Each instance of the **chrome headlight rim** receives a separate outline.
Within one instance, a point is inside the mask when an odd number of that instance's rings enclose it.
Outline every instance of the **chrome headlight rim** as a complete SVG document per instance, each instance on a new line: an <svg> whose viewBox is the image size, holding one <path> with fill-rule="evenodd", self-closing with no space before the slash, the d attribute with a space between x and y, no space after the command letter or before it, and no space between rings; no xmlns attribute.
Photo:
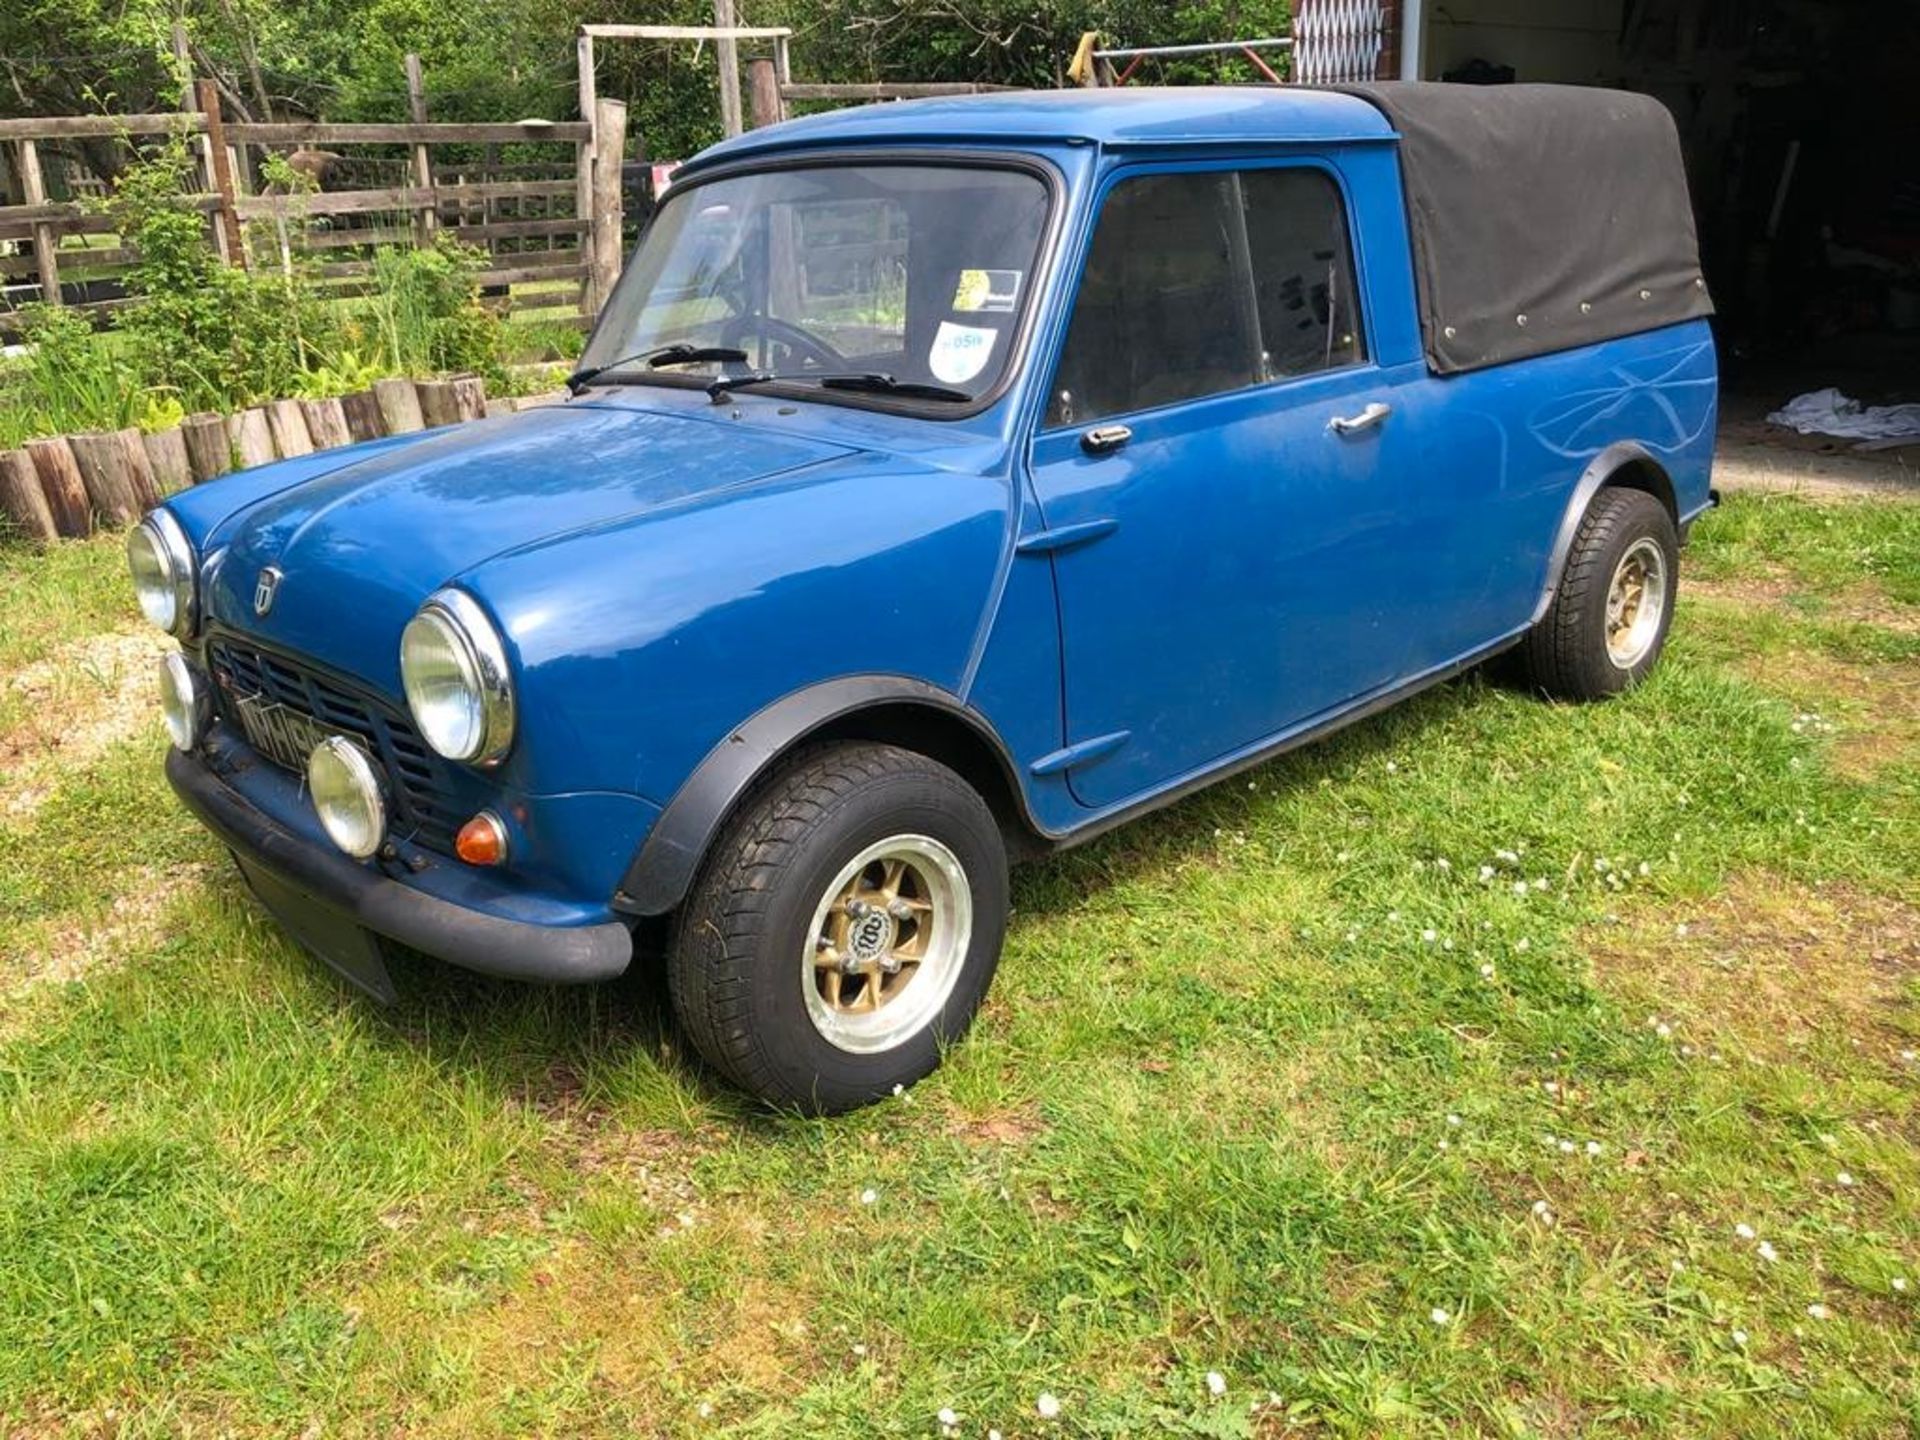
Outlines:
<svg viewBox="0 0 1920 1440"><path fill-rule="evenodd" d="M321 826L335 846L353 859L366 860L378 855L387 841L389 815L385 793L378 771L364 749L344 737L335 735L320 742L309 755L307 770L308 791ZM339 828L339 819L322 800L322 780L316 769L324 764L338 764L350 788L352 799L366 810L357 819L368 837L359 843Z"/></svg>
<svg viewBox="0 0 1920 1440"><path fill-rule="evenodd" d="M401 645L401 673L409 711L424 740L443 758L484 768L499 764L511 748L516 728L516 708L511 671L502 637L478 602L461 589L448 587L431 594L404 630ZM480 711L481 722L476 736L467 746L442 746L418 699L407 661L409 641L417 626L431 626L451 644L450 655Z"/></svg>
<svg viewBox="0 0 1920 1440"><path fill-rule="evenodd" d="M180 524L166 508L155 508L128 535L128 560L141 610L150 623L179 639L192 635L197 619L197 576L193 548ZM135 545L148 544L163 576L165 611L157 615L147 592L141 588Z"/></svg>
<svg viewBox="0 0 1920 1440"><path fill-rule="evenodd" d="M176 650L165 656L160 665L161 710L172 744L183 753L191 753L204 738L210 721L211 708L208 690L185 657Z"/></svg>

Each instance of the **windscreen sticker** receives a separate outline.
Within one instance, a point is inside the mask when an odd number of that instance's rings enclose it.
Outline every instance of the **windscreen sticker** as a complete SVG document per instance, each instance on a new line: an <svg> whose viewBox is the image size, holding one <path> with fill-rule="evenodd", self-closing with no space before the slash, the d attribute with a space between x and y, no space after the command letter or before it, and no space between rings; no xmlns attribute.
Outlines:
<svg viewBox="0 0 1920 1440"><path fill-rule="evenodd" d="M960 272L952 305L953 311L967 313L1010 313L1015 309L1023 275L1022 271L1010 269L965 269Z"/></svg>
<svg viewBox="0 0 1920 1440"><path fill-rule="evenodd" d="M939 326L929 354L928 366L936 379L947 384L961 384L979 375L988 362L999 332L990 328L965 326L943 321Z"/></svg>

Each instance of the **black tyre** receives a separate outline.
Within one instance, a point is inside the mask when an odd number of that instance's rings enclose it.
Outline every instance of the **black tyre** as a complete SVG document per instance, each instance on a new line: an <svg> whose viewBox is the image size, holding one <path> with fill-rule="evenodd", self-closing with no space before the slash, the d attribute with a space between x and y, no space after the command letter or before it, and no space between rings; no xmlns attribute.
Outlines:
<svg viewBox="0 0 1920 1440"><path fill-rule="evenodd" d="M1579 524L1551 605L1518 648L1517 657L1527 683L1557 698L1585 701L1610 697L1638 684L1658 661L1671 623L1678 580L1678 543L1674 525L1664 506L1653 496L1635 489L1609 488L1599 491Z"/></svg>
<svg viewBox="0 0 1920 1440"><path fill-rule="evenodd" d="M709 853L676 925L668 961L670 993L679 1022L704 1058L736 1084L770 1102L818 1113L844 1112L912 1084L938 1066L943 1046L963 1036L989 985L1002 948L1008 905L1007 861L998 824L978 793L949 768L907 750L867 743L836 743L801 754L745 804Z"/></svg>

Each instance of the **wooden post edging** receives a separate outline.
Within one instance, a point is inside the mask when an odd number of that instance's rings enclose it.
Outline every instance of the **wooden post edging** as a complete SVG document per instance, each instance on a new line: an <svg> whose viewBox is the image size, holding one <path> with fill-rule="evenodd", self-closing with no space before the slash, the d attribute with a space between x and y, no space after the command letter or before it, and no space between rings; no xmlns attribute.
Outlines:
<svg viewBox="0 0 1920 1440"><path fill-rule="evenodd" d="M235 412L226 419L230 447L238 469L248 469L270 463L277 457L267 410L262 406Z"/></svg>
<svg viewBox="0 0 1920 1440"><path fill-rule="evenodd" d="M77 463L87 497L95 514L115 526L130 524L140 516L142 509L134 493L132 475L123 444L116 432L87 432L67 436L74 459Z"/></svg>
<svg viewBox="0 0 1920 1440"><path fill-rule="evenodd" d="M380 405L372 390L366 390L343 396L339 401L351 440L356 443L382 438L386 433Z"/></svg>
<svg viewBox="0 0 1920 1440"><path fill-rule="evenodd" d="M34 543L44 545L58 538L60 533L32 458L25 449L0 450L0 514L12 529Z"/></svg>
<svg viewBox="0 0 1920 1440"><path fill-rule="evenodd" d="M208 411L187 417L181 427L194 483L208 481L233 469L233 456L227 421L223 416Z"/></svg>
<svg viewBox="0 0 1920 1440"><path fill-rule="evenodd" d="M272 401L265 407L276 451L283 458L295 458L313 453L314 448L301 401L287 399Z"/></svg>
<svg viewBox="0 0 1920 1440"><path fill-rule="evenodd" d="M92 515L84 484L70 445L65 437L46 437L27 441L25 447L33 461L59 534L66 537L83 537L92 532Z"/></svg>
<svg viewBox="0 0 1920 1440"><path fill-rule="evenodd" d="M370 389L383 419L385 432L390 435L400 435L423 429L425 423L419 396L414 381L394 378L375 381Z"/></svg>
<svg viewBox="0 0 1920 1440"><path fill-rule="evenodd" d="M426 428L436 428L455 423L459 418L454 391L454 382L447 380L421 381L417 387L419 409Z"/></svg>
<svg viewBox="0 0 1920 1440"><path fill-rule="evenodd" d="M337 448L353 443L341 401L337 399L300 401L313 448L319 450Z"/></svg>
<svg viewBox="0 0 1920 1440"><path fill-rule="evenodd" d="M164 430L145 434L142 438L154 476L157 491L162 498L190 486L194 481L182 430L177 426Z"/></svg>
<svg viewBox="0 0 1920 1440"><path fill-rule="evenodd" d="M142 513L158 503L162 498L154 468L150 459L139 427L127 427L114 433L125 455L135 498Z"/></svg>
<svg viewBox="0 0 1920 1440"><path fill-rule="evenodd" d="M596 101L595 122L596 143L593 167L590 233L587 238L589 267L587 306L589 313L597 315L607 302L620 273L623 257L623 223L622 168L624 163L627 110L625 103L613 100Z"/></svg>

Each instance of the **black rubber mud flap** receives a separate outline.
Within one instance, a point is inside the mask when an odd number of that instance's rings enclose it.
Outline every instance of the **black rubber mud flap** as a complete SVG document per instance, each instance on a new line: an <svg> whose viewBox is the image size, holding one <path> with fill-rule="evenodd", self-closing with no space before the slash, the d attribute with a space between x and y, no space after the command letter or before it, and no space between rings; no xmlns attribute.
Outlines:
<svg viewBox="0 0 1920 1440"><path fill-rule="evenodd" d="M250 864L236 853L235 862L251 891L300 945L360 991L384 1005L392 1005L398 997L375 937L348 917L316 901L263 868Z"/></svg>

